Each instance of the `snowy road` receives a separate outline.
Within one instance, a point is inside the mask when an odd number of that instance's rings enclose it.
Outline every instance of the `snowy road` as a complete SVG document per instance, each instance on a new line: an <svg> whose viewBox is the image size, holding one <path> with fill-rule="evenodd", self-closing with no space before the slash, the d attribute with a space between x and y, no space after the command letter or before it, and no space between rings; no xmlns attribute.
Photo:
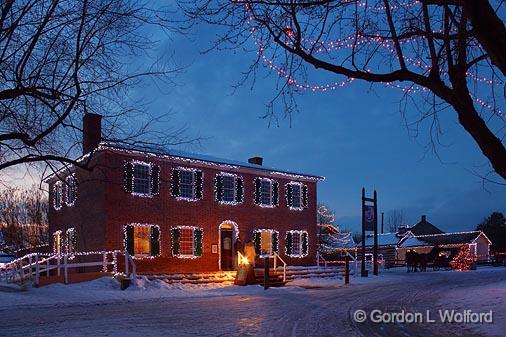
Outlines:
<svg viewBox="0 0 506 337"><path fill-rule="evenodd" d="M465 273L449 272L431 272L412 274L401 272L386 273L375 282L371 278L366 281L351 279L356 282L348 287L309 289L292 288L264 290L255 289L251 294L138 300L130 302L102 303L79 303L63 305L2 307L0 301L0 336L226 336L446 336L487 336L506 331L506 319L504 311L506 268L494 270L490 269ZM494 323L489 325L436 323L404 324L354 323L353 314L357 308L369 312L374 309L393 312L402 311L421 312L429 309L435 313L439 309L495 310ZM455 293L467 298L468 291L470 300L464 304L455 301ZM480 294L480 289L489 289L486 293ZM486 296L495 298L496 302Z"/></svg>

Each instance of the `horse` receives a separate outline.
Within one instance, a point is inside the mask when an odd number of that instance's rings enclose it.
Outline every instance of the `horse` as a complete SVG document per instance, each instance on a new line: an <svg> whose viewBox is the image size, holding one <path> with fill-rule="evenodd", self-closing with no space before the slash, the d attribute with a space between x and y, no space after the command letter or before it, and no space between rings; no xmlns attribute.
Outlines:
<svg viewBox="0 0 506 337"><path fill-rule="evenodd" d="M417 272L418 258L418 256L419 254L413 250L408 250L406 253L406 258L407 272Z"/></svg>

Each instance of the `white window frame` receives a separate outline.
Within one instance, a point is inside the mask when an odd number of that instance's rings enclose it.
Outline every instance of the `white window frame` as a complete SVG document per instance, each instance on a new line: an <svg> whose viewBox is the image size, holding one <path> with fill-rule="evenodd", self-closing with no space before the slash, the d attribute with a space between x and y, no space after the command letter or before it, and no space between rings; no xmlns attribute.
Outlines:
<svg viewBox="0 0 506 337"><path fill-rule="evenodd" d="M292 237L292 253L289 254L287 250L286 243L285 244L285 252L287 256L294 258L303 258L308 256L309 252L309 235L307 230L289 230L291 231L287 231L287 233L291 233ZM308 242L308 250L306 254L303 254L303 241L302 237L304 233L306 234ZM293 247L294 247L293 243L293 239L295 235L297 235L299 240L298 251L298 253L294 253Z"/></svg>
<svg viewBox="0 0 506 337"><path fill-rule="evenodd" d="M187 168L178 168L179 172L179 177L178 175L179 183L178 181L179 193L179 197L177 198L184 200L197 200L196 197L196 189L195 174L196 170ZM183 196L182 191L182 173L190 174L192 178L191 181L190 185L191 189L191 196ZM187 186L186 182L184 185Z"/></svg>
<svg viewBox="0 0 506 337"><path fill-rule="evenodd" d="M223 198L219 202L220 204L229 205L236 205L242 202L243 201L237 201L237 180L240 179L242 180L242 177L235 174L224 172L220 172L222 173L217 174L216 178L221 177L222 179L227 178L233 179L233 200L229 201L227 200L223 200ZM224 197L225 194L225 190L223 180L222 181L222 191ZM243 198L244 196L244 184L243 186Z"/></svg>
<svg viewBox="0 0 506 337"><path fill-rule="evenodd" d="M195 231L196 229L200 229L203 233L203 228L198 226L179 225L172 228L176 228L180 230L179 245L179 254L175 256L175 257L183 259L195 259L200 257L202 256L196 256L195 253ZM182 230L189 230L191 229L192 231L192 254L182 254L181 251L181 234ZM203 248L203 235L202 236L202 250Z"/></svg>
<svg viewBox="0 0 506 337"><path fill-rule="evenodd" d="M65 194L65 204L70 207L74 205L76 201L77 197L77 180L74 174L70 174L65 180L65 187L66 185ZM73 188L73 198L71 201L69 194L71 190L70 186L74 187Z"/></svg>
<svg viewBox="0 0 506 337"><path fill-rule="evenodd" d="M62 209L63 205L63 185L62 181L58 181L54 183L53 192L54 196L53 201L53 208L58 211L58 210Z"/></svg>
<svg viewBox="0 0 506 337"><path fill-rule="evenodd" d="M260 254L257 256L261 257L265 257L267 256L271 257L274 256L273 243L272 237L274 232L277 233L278 237L278 250L279 248L279 231L271 229L257 229L253 231L255 232L253 233L260 233L260 241L261 239L260 246ZM263 240L262 237L262 233L266 233L265 232L270 234L270 252L266 254L262 254L262 244Z"/></svg>
<svg viewBox="0 0 506 337"><path fill-rule="evenodd" d="M273 203L273 186L274 182L272 179L266 178L260 178L259 205L262 207L266 207L270 208L275 206ZM267 183L268 182L269 184L269 203L264 203L263 200L263 194L264 196L263 187L263 183Z"/></svg>
<svg viewBox="0 0 506 337"><path fill-rule="evenodd" d="M134 259L153 259L157 257L161 256L162 252L161 251L161 235L160 226L156 224L146 223L130 223L123 226L124 236L124 245L123 249L126 251L127 248L126 243L126 238L127 236L126 229L129 225L134 227L134 239L133 243L134 255L132 255L133 260ZM136 255L135 252L135 227L148 227L149 229L149 236L148 240L149 244L149 251L148 255L140 254ZM159 254L151 257L150 253L152 249L151 244L151 234L152 228L157 228L159 233L158 243L159 247Z"/></svg>
<svg viewBox="0 0 506 337"><path fill-rule="evenodd" d="M146 197L152 197L152 188L151 184L152 176L152 165L151 163L142 161L134 160L135 161L131 161L132 167L132 195ZM139 178L136 178L135 171L135 167L138 166L144 166L148 168L148 175L147 179L148 187L148 191L146 192L136 192L136 180L139 180Z"/></svg>
<svg viewBox="0 0 506 337"><path fill-rule="evenodd" d="M292 186L292 204L289 204L288 206L290 210L296 210L300 211L303 210L303 184L299 182L292 181L287 184L288 185ZM293 199L294 201L293 194L293 187L296 186L299 188L299 206L293 206ZM287 194L287 198L288 200L288 196Z"/></svg>
<svg viewBox="0 0 506 337"><path fill-rule="evenodd" d="M62 241L62 231L60 230L58 230L53 233L53 253L57 255L61 255ZM59 239L56 239L57 238Z"/></svg>

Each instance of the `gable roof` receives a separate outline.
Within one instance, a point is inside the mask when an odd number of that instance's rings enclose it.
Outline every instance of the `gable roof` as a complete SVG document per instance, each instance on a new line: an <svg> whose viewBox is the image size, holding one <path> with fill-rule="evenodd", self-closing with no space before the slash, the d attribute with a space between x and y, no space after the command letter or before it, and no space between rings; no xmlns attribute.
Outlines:
<svg viewBox="0 0 506 337"><path fill-rule="evenodd" d="M422 235L409 238L403 242L398 246L402 247L428 246L443 245L453 245L470 244L480 236L484 233L480 231L472 231L468 232L462 232L448 233L428 235Z"/></svg>
<svg viewBox="0 0 506 337"><path fill-rule="evenodd" d="M393 245L397 245L399 242L403 237L403 236L399 237L396 233L387 233L379 234L378 232L378 245L381 246ZM374 244L374 235L367 235L365 241L366 246L373 246Z"/></svg>
<svg viewBox="0 0 506 337"><path fill-rule="evenodd" d="M444 233L443 231L438 228L427 221L425 216L422 216L421 221L409 228L409 232L410 230L415 236L440 234Z"/></svg>

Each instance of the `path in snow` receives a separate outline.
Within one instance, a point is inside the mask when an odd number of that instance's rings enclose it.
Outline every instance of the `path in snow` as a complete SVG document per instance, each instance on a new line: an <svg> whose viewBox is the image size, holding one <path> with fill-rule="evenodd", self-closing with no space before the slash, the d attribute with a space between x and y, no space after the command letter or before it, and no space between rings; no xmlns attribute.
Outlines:
<svg viewBox="0 0 506 337"><path fill-rule="evenodd" d="M467 272L432 272L408 274L403 271L387 271L380 278L352 279L352 286L314 289L304 289L293 287L264 291L257 287L234 287L214 289L207 295L203 292L197 297L175 297L142 299L134 292L133 301L107 302L91 301L87 303L71 302L65 305L32 305L25 299L22 305L9 308L1 305L3 295L12 304L13 297L20 294L0 295L0 336L223 336L445 336L489 336L506 330L505 308L506 268L497 269L487 268L482 270ZM439 309L457 309L488 310L487 297L503 297L493 302L490 308L500 311L493 325L419 324L392 324L356 323L351 319L355 309L391 311L421 312L430 309L435 312ZM125 293L118 290L118 297L124 298ZM35 288L34 292L44 290Z"/></svg>

